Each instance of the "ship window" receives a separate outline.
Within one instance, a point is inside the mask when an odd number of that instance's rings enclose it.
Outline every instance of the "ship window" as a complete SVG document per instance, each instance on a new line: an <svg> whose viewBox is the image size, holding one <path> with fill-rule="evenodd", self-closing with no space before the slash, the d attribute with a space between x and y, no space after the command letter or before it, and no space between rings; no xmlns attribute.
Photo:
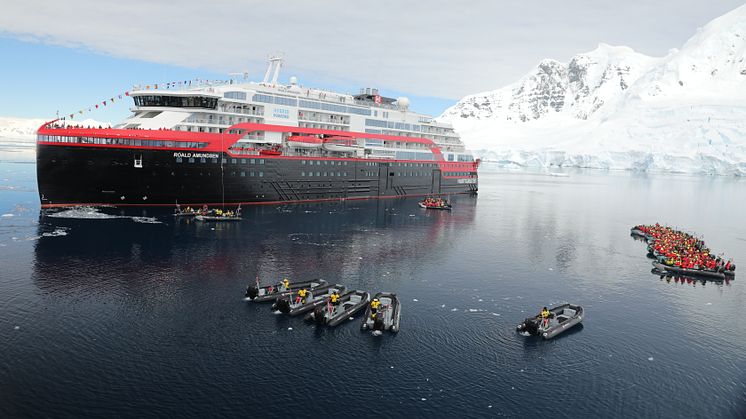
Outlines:
<svg viewBox="0 0 746 419"><path fill-rule="evenodd" d="M200 163L206 163L206 159L204 158L200 158Z"/></svg>
<svg viewBox="0 0 746 419"><path fill-rule="evenodd" d="M246 159L241 159L241 164L246 164Z"/></svg>
<svg viewBox="0 0 746 419"><path fill-rule="evenodd" d="M323 176L326 177L328 177L328 172L323 172Z"/></svg>
<svg viewBox="0 0 746 419"><path fill-rule="evenodd" d="M217 163L218 161L218 159L216 158L212 158L212 163Z"/></svg>
<svg viewBox="0 0 746 419"><path fill-rule="evenodd" d="M337 177L341 177L341 172L337 172Z"/></svg>
<svg viewBox="0 0 746 419"><path fill-rule="evenodd" d="M255 164L255 159L250 159L250 164Z"/></svg>
<svg viewBox="0 0 746 419"><path fill-rule="evenodd" d="M329 172L329 176L333 177L334 176L334 172Z"/></svg>
<svg viewBox="0 0 746 419"><path fill-rule="evenodd" d="M305 177L305 172L302 171L301 173L301 177Z"/></svg>
<svg viewBox="0 0 746 419"><path fill-rule="evenodd" d="M231 162L232 164L236 164L237 163L237 159L233 158L232 157Z"/></svg>
<svg viewBox="0 0 746 419"><path fill-rule="evenodd" d="M241 177L245 177L246 176L246 172L245 171L241 171L240 174Z"/></svg>
<svg viewBox="0 0 746 419"><path fill-rule="evenodd" d="M265 164L265 160L263 159L259 159L259 164L261 165Z"/></svg>
<svg viewBox="0 0 746 419"><path fill-rule="evenodd" d="M320 177L321 176L321 172L317 171L316 174L317 177Z"/></svg>
<svg viewBox="0 0 746 419"><path fill-rule="evenodd" d="M195 159L193 158L189 158L189 163L194 163L195 161Z"/></svg>
<svg viewBox="0 0 746 419"><path fill-rule="evenodd" d="M181 157L177 157L176 160L177 163L182 163L182 159Z"/></svg>
<svg viewBox="0 0 746 419"><path fill-rule="evenodd" d="M306 164L306 161L304 160L302 160L301 164L304 165Z"/></svg>
<svg viewBox="0 0 746 419"><path fill-rule="evenodd" d="M311 177L313 176L313 172L308 172L308 176Z"/></svg>
<svg viewBox="0 0 746 419"><path fill-rule="evenodd" d="M260 171L259 173L259 177L263 177L263 172Z"/></svg>

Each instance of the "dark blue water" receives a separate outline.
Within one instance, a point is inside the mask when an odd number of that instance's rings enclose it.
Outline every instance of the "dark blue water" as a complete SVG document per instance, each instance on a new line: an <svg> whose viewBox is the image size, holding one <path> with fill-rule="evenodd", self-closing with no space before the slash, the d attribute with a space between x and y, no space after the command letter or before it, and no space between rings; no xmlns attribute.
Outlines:
<svg viewBox="0 0 746 419"><path fill-rule="evenodd" d="M0 154L0 227L0 417L52 416L137 417L165 416L336 417L500 417L743 417L746 397L746 276L727 283L679 281L652 276L644 245L629 238L630 225L660 221L702 234L710 246L746 265L746 182L736 179L573 171L568 178L532 173L482 170L479 197L457 196L452 214L418 209L414 199L248 207L242 223L214 224L175 219L165 212L104 210L40 213L31 154ZM398 292L403 301L401 333L376 337L359 331L359 320L324 330L271 312L268 306L243 302L244 287L258 274L264 280L323 278L355 288ZM543 306L565 301L583 304L588 315L582 327L547 342L516 335L514 325Z"/></svg>

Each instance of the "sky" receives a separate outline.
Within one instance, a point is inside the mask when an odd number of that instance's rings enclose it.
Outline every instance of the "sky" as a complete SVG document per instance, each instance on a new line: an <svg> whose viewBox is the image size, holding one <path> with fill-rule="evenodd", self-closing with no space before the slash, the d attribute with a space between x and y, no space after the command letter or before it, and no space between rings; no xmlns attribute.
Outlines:
<svg viewBox="0 0 746 419"><path fill-rule="evenodd" d="M356 94L360 87L378 87L386 97L409 96L414 110L436 116L463 96L499 88L518 80L546 57L566 62L574 55L595 49L599 43L627 46L647 55L664 56L671 48L678 48L705 23L743 4L740 0L648 0L606 1L602 0L532 1L427 1L381 0L362 2L343 0L293 1L282 2L238 0L193 1L131 0L124 2L101 0L73 0L61 1L24 0L3 3L0 26L0 116L48 118L85 109L130 89L133 84L150 84L192 79L226 79L229 72L248 72L251 80L262 79L268 55L280 53L286 58L280 81L296 75L300 84ZM83 116L114 123L126 117L131 101L117 101Z"/></svg>

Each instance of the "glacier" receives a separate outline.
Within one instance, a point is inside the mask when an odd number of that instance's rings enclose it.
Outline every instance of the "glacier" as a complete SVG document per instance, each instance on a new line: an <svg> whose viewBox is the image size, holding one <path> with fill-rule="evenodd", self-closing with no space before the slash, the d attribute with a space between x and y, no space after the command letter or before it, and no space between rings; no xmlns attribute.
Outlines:
<svg viewBox="0 0 746 419"><path fill-rule="evenodd" d="M601 44L594 51L576 55L567 64L547 59L518 81L502 88L465 97L441 115L438 120L452 123L465 142L479 158L504 165L543 168L566 167L721 175L746 175L746 5L715 19L703 27L679 49L673 49L665 57L650 57L626 47Z"/></svg>

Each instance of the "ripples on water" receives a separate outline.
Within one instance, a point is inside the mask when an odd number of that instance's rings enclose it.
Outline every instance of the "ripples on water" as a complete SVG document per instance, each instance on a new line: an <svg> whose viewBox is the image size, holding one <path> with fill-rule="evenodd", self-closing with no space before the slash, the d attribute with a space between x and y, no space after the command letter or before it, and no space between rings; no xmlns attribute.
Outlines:
<svg viewBox="0 0 746 419"><path fill-rule="evenodd" d="M652 276L644 245L629 238L630 225L659 221L698 231L714 249L741 259L746 253L740 207L746 200L743 181L576 172L567 177L483 171L480 197L457 196L452 213L421 211L413 199L247 208L240 223L204 223L158 211L80 208L39 213L32 170L4 164L0 168L13 173L6 182L26 188L0 190L0 213L13 215L0 218L0 256L4 270L0 298L0 412L4 417L38 415L69 416L324 416L546 417L737 417L743 407L746 371L743 280L721 283L690 281ZM244 288L258 274L262 280L320 277L358 289L396 291L402 299L402 332L375 337L359 331L359 317L331 330L303 324L301 319L272 314L268 305L242 302ZM514 325L543 306L566 301L584 304L588 316L583 325L547 342L515 334ZM731 204L715 206L700 204L726 196Z"/></svg>

